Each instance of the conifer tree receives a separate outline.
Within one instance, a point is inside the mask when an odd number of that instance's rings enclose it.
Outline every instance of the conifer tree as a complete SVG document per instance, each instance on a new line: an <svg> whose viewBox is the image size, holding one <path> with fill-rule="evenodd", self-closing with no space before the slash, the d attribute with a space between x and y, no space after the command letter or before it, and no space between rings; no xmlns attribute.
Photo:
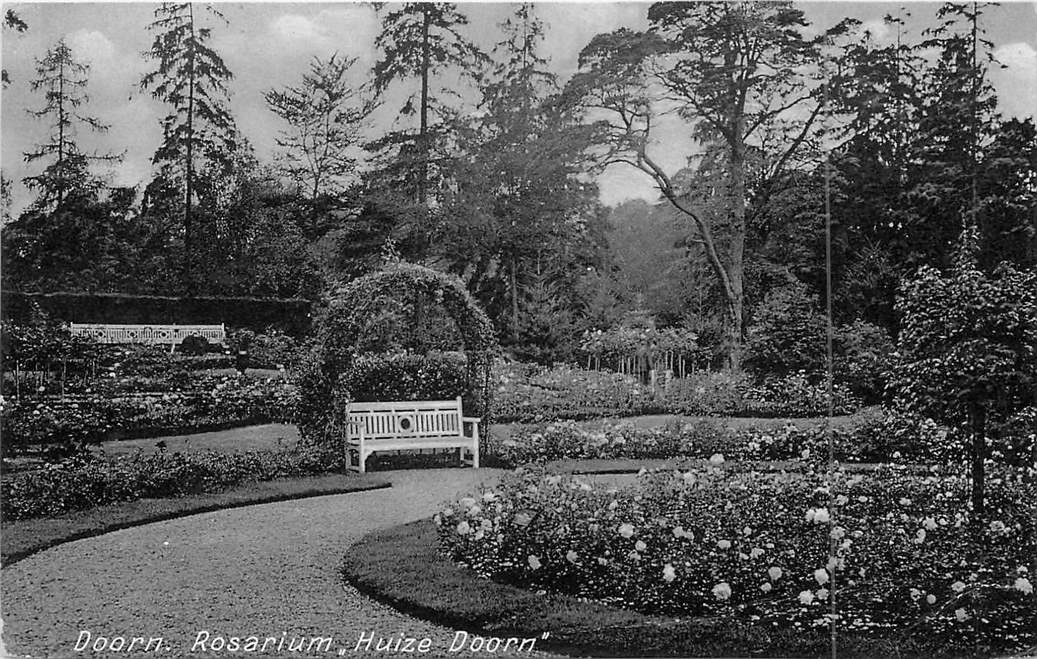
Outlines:
<svg viewBox="0 0 1037 659"><path fill-rule="evenodd" d="M449 261L458 271L475 261L475 266L463 274L474 290L484 290L484 302L508 329L512 342L521 342L524 287L535 280L532 274L538 262L561 278L571 276L579 260L567 251L583 239L586 219L596 210L596 188L579 182L578 173L584 169L585 132L580 121L557 102L557 81L540 49L544 36L544 25L531 4L520 4L500 26L502 35L492 54L493 65L487 76L479 111L459 132L459 154L453 165L454 191L450 196L448 236L442 242Z"/></svg>
<svg viewBox="0 0 1037 659"><path fill-rule="evenodd" d="M192 219L192 205L196 196L197 176L200 171L230 167L232 154L238 153L241 140L227 106L229 100L226 84L234 77L221 58L207 43L211 36L211 28L204 26L192 3L164 3L154 11L155 20L147 28L156 34L151 48L142 55L156 64L156 68L143 76L139 86L170 107L168 113L161 121L164 139L151 160L160 168L158 188L174 188L182 191L185 264L185 280L190 287L193 277L197 230ZM208 14L219 20L225 20L220 12L207 5Z"/></svg>
<svg viewBox="0 0 1037 659"><path fill-rule="evenodd" d="M85 114L81 108L90 100L85 91L88 82L89 66L75 58L70 48L62 39L36 63L37 78L31 82L31 90L43 93L45 101L41 108L28 110L32 116L49 119L51 129L46 141L24 155L25 161L31 163L45 159L52 160L41 173L24 179L27 186L37 192L35 208L43 211L62 210L70 197L89 195L102 186L102 181L90 174L88 166L91 161L111 161L119 159L119 155L83 153L78 143L78 130L83 127L100 132L106 132L109 127L96 118Z"/></svg>
<svg viewBox="0 0 1037 659"><path fill-rule="evenodd" d="M13 9L7 9L4 16L4 20L2 30L12 29L18 32L23 32L27 30L28 26ZM0 70L0 80L2 80L2 86L5 87L11 82L6 69Z"/></svg>
<svg viewBox="0 0 1037 659"><path fill-rule="evenodd" d="M435 134L443 131L452 114L448 98L459 98L458 90L445 86L433 87L435 78L452 69L473 78L477 66L487 59L480 49L461 34L460 28L468 24L467 18L451 3L416 2L392 6L392 10L385 13L382 20L382 30L376 40L376 45L383 53L374 68L375 91L381 96L392 84L417 79L419 89L409 95L401 111L402 116L418 116L417 134L407 130L392 132L373 146L383 148L398 145L396 156L405 170L404 177L411 179L418 204L426 204Z"/></svg>
<svg viewBox="0 0 1037 659"><path fill-rule="evenodd" d="M311 62L309 72L303 75L300 85L265 92L264 97L270 109L289 125L276 141L283 152L284 170L288 177L305 189L311 201L341 191L350 177L357 171L356 151L364 122L375 106L362 89L354 89L346 77L358 59L338 56L336 52L325 60L315 57Z"/></svg>

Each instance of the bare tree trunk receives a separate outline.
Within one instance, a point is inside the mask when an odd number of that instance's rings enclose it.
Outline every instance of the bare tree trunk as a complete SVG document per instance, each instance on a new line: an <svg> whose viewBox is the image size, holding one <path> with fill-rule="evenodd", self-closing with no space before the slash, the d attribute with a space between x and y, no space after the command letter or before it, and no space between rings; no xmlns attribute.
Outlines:
<svg viewBox="0 0 1037 659"><path fill-rule="evenodd" d="M517 283L517 265L514 256L510 263L510 267L512 314L512 338L514 342L518 342L519 338L519 309Z"/></svg>
<svg viewBox="0 0 1037 659"><path fill-rule="evenodd" d="M184 250L185 284L189 292L194 292L194 270L195 232L192 215L193 177L193 144L194 140L193 121L195 88L194 35L193 4L188 4L191 46L189 50L187 110L187 139L185 159L185 196L184 219Z"/></svg>
<svg viewBox="0 0 1037 659"><path fill-rule="evenodd" d="M425 4L422 9L423 13L422 36L422 59L421 82L419 151L421 160L418 175L418 200L420 204L425 205L427 198L427 185L429 160L428 121L428 97L430 58L429 29L430 25L430 6Z"/></svg>
<svg viewBox="0 0 1037 659"><path fill-rule="evenodd" d="M65 80L64 75L64 59L61 59L59 74L58 113L59 114L58 125L59 134L58 139L58 153L57 162L59 174L59 182L57 192L56 210L61 210L64 204L65 188L67 183L65 167L63 166L65 153L65 130L66 116L64 108L64 84Z"/></svg>
<svg viewBox="0 0 1037 659"><path fill-rule="evenodd" d="M743 288L746 201L744 126L744 117L740 114L732 126L731 153L731 206L733 226L730 245L729 265L727 272L730 283L729 308L730 324L729 334L731 341L729 360L729 367L736 372L741 368L742 339L744 295Z"/></svg>

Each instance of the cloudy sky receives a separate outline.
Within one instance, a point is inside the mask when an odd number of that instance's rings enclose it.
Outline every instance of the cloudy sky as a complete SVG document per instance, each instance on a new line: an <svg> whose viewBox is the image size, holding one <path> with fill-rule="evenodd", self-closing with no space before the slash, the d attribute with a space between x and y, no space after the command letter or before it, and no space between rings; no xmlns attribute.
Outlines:
<svg viewBox="0 0 1037 659"><path fill-rule="evenodd" d="M139 55L150 46L152 35L145 30L157 5L146 3L4 3L4 7L14 9L29 26L27 33L3 32L2 58L12 82L1 96L0 152L4 174L14 181L14 210L16 214L31 198L19 181L38 172L24 164L22 155L48 132L45 122L31 118L25 109L41 105L43 100L29 89L36 61L63 36L77 57L91 64L88 113L113 126L105 137L83 135L80 142L87 150L98 148L127 153L123 162L111 171L115 184L133 185L150 178L150 158L160 139L159 120L165 109L137 87L148 65ZM325 57L336 51L358 57L358 81L378 57L373 45L380 23L370 5L353 3L228 3L218 4L229 24L215 26L212 43L235 75L230 87L233 113L262 160L272 157L279 125L262 100L263 90L295 83L313 56ZM1009 2L988 10L987 30L1006 69L995 72L993 79L1004 115L1037 116L1037 2ZM648 4L636 2L541 3L537 10L547 26L544 51L563 80L573 73L578 52L595 34L622 27L645 28ZM880 18L906 4L911 15L909 27L918 31L933 22L936 3L806 2L799 4L816 28L828 27L847 15L861 19L881 38L889 38ZM649 181L636 171L619 167L606 172L600 180L603 202L613 204L629 198L656 198ZM493 3L461 3L460 8L470 18L469 35L487 50L497 39L496 25L513 9L513 5ZM656 147L662 160L673 169L680 166L690 145L679 126L671 126ZM399 104L386 103L379 124L388 124Z"/></svg>

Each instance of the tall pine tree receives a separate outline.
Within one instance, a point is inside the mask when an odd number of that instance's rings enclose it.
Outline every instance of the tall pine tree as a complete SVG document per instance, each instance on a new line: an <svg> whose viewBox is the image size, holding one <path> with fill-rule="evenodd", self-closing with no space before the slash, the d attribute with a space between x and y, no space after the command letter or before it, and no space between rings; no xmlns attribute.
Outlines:
<svg viewBox="0 0 1037 659"><path fill-rule="evenodd" d="M143 76L139 86L170 107L169 112L162 120L163 140L153 157L153 163L160 167L159 180L152 189L180 189L183 201L184 276L188 288L194 288L198 228L194 225L192 212L198 173L205 169L224 169L231 166L232 154L238 153L240 138L227 106L229 100L226 85L234 77L221 58L207 43L211 36L211 28L202 25L192 3L164 3L154 11L155 20L147 28L156 34L151 48L143 54L145 58L156 63L156 69ZM224 20L222 14L211 6L206 6L208 13L217 20Z"/></svg>
<svg viewBox="0 0 1037 659"><path fill-rule="evenodd" d="M88 166L91 161L110 161L118 159L117 155L84 153L77 142L78 130L83 127L104 133L109 127L96 118L83 113L82 107L89 100L84 88L88 85L89 66L77 60L63 38L43 58L37 60L36 68L38 77L31 82L32 91L42 91L45 101L43 107L29 112L33 116L50 120L50 132L46 141L24 155L25 161L31 163L45 159L52 160L41 173L24 179L27 186L37 192L35 208L42 211L63 210L70 198L88 196L96 192L103 184L101 180L91 175Z"/></svg>
<svg viewBox="0 0 1037 659"><path fill-rule="evenodd" d="M493 66L487 77L479 110L459 133L459 154L453 165L452 187L440 246L452 269L464 278L501 325L509 328L511 341L522 341L521 309L525 285L535 280L532 275L537 262L568 280L558 289L574 291L573 272L579 268L580 257L574 256L585 237L587 221L597 213L596 187L580 182L577 174L583 170L584 132L577 117L567 113L556 99L557 83L547 61L539 52L545 29L531 4L522 4L501 25L502 35L493 52Z"/></svg>
<svg viewBox="0 0 1037 659"><path fill-rule="evenodd" d="M469 22L453 3L416 2L394 5L382 16L382 31L375 41L382 54L374 68L375 91L381 96L392 84L417 80L418 89L409 94L400 114L409 117L418 116L417 133L412 128L394 131L372 146L388 151L395 162L389 169L411 189L417 202L422 205L426 204L436 142L445 132L453 113L449 100L461 97L455 88L441 85L433 88L436 78L451 70L474 78L477 68L486 58L479 48L461 34L460 29Z"/></svg>
<svg viewBox="0 0 1037 659"><path fill-rule="evenodd" d="M927 262L941 268L951 265L953 251L964 222L976 226L980 222L976 216L982 204L981 193L976 186L982 166L984 148L992 140L997 124L996 106L997 100L988 76L989 67L997 64L993 56L994 44L986 37L982 22L985 6L979 3L959 4L946 2L937 12L938 26L927 30L919 48L938 50L937 61L927 73L919 132L923 138L918 156L923 164L910 198L918 221L906 228L918 250L913 264Z"/></svg>

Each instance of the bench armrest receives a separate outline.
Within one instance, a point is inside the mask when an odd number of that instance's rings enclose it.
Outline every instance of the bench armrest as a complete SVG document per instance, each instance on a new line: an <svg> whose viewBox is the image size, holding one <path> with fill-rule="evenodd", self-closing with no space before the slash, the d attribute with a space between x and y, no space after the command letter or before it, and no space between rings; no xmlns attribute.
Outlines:
<svg viewBox="0 0 1037 659"><path fill-rule="evenodd" d="M481 417L462 417L462 421L465 423L469 423L478 424L481 422Z"/></svg>

